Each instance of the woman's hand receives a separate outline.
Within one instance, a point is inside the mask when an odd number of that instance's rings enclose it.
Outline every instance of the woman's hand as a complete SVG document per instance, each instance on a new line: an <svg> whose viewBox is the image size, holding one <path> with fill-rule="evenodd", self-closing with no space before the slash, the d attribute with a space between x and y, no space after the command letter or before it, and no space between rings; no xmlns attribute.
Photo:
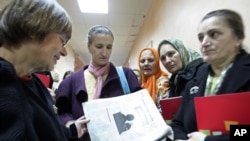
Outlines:
<svg viewBox="0 0 250 141"><path fill-rule="evenodd" d="M86 119L85 116L83 116L79 118L74 122L77 129L78 134L78 138L82 137L87 131L86 123L90 122L89 121L89 119Z"/></svg>
<svg viewBox="0 0 250 141"><path fill-rule="evenodd" d="M191 132L193 133L189 133L187 136L189 137L188 141L204 141L206 137L206 135L204 133L200 132Z"/></svg>
<svg viewBox="0 0 250 141"><path fill-rule="evenodd" d="M71 121L67 121L65 125L68 129L72 123L73 125L75 122L75 120L69 120Z"/></svg>

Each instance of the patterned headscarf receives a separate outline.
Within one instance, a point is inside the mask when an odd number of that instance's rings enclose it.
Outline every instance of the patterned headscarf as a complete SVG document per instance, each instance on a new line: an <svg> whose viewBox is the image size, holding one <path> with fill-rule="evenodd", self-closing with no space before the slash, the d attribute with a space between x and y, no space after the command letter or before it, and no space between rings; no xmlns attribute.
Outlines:
<svg viewBox="0 0 250 141"><path fill-rule="evenodd" d="M185 70L188 64L194 60L199 59L197 58L202 58L202 57L199 53L194 50L190 48L185 47L181 40L173 38L172 39L164 40L160 43L160 45L164 44L168 44L167 43L173 46L179 53L181 58L182 63L183 67L182 65L182 70ZM158 48L158 53L160 49L161 48Z"/></svg>
<svg viewBox="0 0 250 141"><path fill-rule="evenodd" d="M138 65L139 63L140 65L140 60L142 52L146 50L148 50L152 51L153 55L154 55L155 63L155 73L149 76L145 76L143 72L142 73L142 88L144 88L148 90L154 102L156 102L156 98L157 86L156 80L161 76L165 76L168 77L168 74L167 73L162 71L160 67L160 63L158 53L157 55L157 50L153 48L143 48L140 52L138 58ZM142 70L142 69L139 65L140 70Z"/></svg>

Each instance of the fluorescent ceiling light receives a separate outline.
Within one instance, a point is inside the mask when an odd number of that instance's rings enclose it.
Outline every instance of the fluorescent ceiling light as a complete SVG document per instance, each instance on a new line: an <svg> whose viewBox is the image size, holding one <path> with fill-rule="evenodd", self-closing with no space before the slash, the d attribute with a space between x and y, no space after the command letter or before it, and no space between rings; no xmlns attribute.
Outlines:
<svg viewBox="0 0 250 141"><path fill-rule="evenodd" d="M104 13L104 14L108 13L108 0L77 0L80 8L81 12L86 13Z"/></svg>

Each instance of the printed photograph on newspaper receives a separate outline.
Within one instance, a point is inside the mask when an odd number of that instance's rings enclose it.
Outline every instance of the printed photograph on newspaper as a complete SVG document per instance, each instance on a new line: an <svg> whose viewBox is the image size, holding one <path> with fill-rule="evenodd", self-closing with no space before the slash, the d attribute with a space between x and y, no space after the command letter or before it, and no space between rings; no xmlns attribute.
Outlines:
<svg viewBox="0 0 250 141"><path fill-rule="evenodd" d="M83 103L83 107L86 118L90 119L90 121L87 125L88 131L90 135L91 140L96 141L136 141L141 140L160 141L164 141L167 136L171 139L173 135L170 127L166 123L159 112L151 98L147 90L143 89L143 90L117 97L103 99L99 99Z"/></svg>

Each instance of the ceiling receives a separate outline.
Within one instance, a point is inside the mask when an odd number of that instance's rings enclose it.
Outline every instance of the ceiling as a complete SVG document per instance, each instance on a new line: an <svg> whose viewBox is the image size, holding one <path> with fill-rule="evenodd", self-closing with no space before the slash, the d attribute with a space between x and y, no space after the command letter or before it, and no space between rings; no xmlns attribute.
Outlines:
<svg viewBox="0 0 250 141"><path fill-rule="evenodd" d="M88 63L90 61L91 57L87 49L87 38L88 30L94 25L104 25L109 27L112 31L114 35L115 40L114 41L112 53L110 60L116 65L124 65L130 50L134 43L136 37L143 23L144 19L151 4L152 0L109 0L109 14L84 14L80 12L80 8L78 7L77 0L57 0L65 9L71 17L73 24L73 33L72 38L68 44L74 49L76 55L77 53L84 63ZM10 0L0 0L0 8L7 4Z"/></svg>

